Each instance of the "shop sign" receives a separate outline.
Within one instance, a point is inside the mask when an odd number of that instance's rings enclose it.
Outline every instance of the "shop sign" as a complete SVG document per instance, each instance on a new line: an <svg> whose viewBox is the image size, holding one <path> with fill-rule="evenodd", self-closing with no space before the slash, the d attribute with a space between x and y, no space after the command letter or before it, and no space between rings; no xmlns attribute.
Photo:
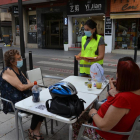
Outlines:
<svg viewBox="0 0 140 140"><path fill-rule="evenodd" d="M105 35L111 35L112 33L112 19L109 18L111 17L106 17L105 22Z"/></svg>
<svg viewBox="0 0 140 140"><path fill-rule="evenodd" d="M139 0L111 0L111 7L110 5L111 9L110 11L113 12L119 12L134 11L140 11L140 5Z"/></svg>
<svg viewBox="0 0 140 140"><path fill-rule="evenodd" d="M18 7L19 6L13 6L13 14L19 14Z"/></svg>
<svg viewBox="0 0 140 140"><path fill-rule="evenodd" d="M84 14L99 13L105 13L105 1L103 0L97 0L99 1L93 0L87 0L89 1L75 2L69 2L67 6L67 15L71 15Z"/></svg>

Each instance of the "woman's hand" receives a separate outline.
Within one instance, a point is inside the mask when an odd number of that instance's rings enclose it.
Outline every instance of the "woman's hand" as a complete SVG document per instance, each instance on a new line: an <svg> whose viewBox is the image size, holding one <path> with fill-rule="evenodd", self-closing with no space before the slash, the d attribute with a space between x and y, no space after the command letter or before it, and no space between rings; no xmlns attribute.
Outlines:
<svg viewBox="0 0 140 140"><path fill-rule="evenodd" d="M115 80L112 78L109 79L109 84L114 83L112 84L116 84L116 80Z"/></svg>
<svg viewBox="0 0 140 140"><path fill-rule="evenodd" d="M79 55L75 55L76 59L77 60L81 60L80 56Z"/></svg>
<svg viewBox="0 0 140 140"><path fill-rule="evenodd" d="M97 113L97 110L93 108L93 110L92 108L89 112L89 116L90 116L94 113Z"/></svg>
<svg viewBox="0 0 140 140"><path fill-rule="evenodd" d="M109 94L113 97L115 97L116 94L120 92L115 89L117 88L112 88L114 89L109 90Z"/></svg>
<svg viewBox="0 0 140 140"><path fill-rule="evenodd" d="M110 78L109 81L110 86L112 89L116 87L113 85L116 85L116 80L115 80L112 78Z"/></svg>

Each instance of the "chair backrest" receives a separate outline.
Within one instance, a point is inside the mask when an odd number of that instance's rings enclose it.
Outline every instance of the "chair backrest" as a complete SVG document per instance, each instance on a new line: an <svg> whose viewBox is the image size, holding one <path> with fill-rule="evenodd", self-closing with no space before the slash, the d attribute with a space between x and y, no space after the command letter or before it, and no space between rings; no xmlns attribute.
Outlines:
<svg viewBox="0 0 140 140"><path fill-rule="evenodd" d="M138 124L140 118L140 114L136 119L131 130L131 134L129 135L128 140L132 140L134 135L134 133Z"/></svg>
<svg viewBox="0 0 140 140"><path fill-rule="evenodd" d="M37 69L30 70L26 72L27 76L28 79L32 82L37 81L37 84L40 85L44 86L44 84L42 76L41 69L39 68L35 68Z"/></svg>

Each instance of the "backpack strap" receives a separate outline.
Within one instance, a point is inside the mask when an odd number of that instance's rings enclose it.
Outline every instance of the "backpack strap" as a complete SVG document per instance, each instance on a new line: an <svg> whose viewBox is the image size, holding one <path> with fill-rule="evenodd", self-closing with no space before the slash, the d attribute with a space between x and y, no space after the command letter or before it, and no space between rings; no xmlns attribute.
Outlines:
<svg viewBox="0 0 140 140"><path fill-rule="evenodd" d="M48 111L50 110L49 103L49 101L52 101L52 99L50 99L46 101L46 107Z"/></svg>

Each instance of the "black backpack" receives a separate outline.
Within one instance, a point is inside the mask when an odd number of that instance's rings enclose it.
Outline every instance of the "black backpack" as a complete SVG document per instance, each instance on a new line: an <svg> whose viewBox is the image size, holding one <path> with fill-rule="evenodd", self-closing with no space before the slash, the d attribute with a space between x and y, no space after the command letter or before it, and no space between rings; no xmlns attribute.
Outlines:
<svg viewBox="0 0 140 140"><path fill-rule="evenodd" d="M84 100L80 99L79 99L77 95L70 95L72 96L65 97L61 97L57 96L52 99L47 100L46 103L46 107L49 112L56 114L63 117L70 118L73 116L76 116L78 119L78 117L82 112L83 110L84 112L84 103L87 103ZM50 106L49 105L49 101L51 101Z"/></svg>

